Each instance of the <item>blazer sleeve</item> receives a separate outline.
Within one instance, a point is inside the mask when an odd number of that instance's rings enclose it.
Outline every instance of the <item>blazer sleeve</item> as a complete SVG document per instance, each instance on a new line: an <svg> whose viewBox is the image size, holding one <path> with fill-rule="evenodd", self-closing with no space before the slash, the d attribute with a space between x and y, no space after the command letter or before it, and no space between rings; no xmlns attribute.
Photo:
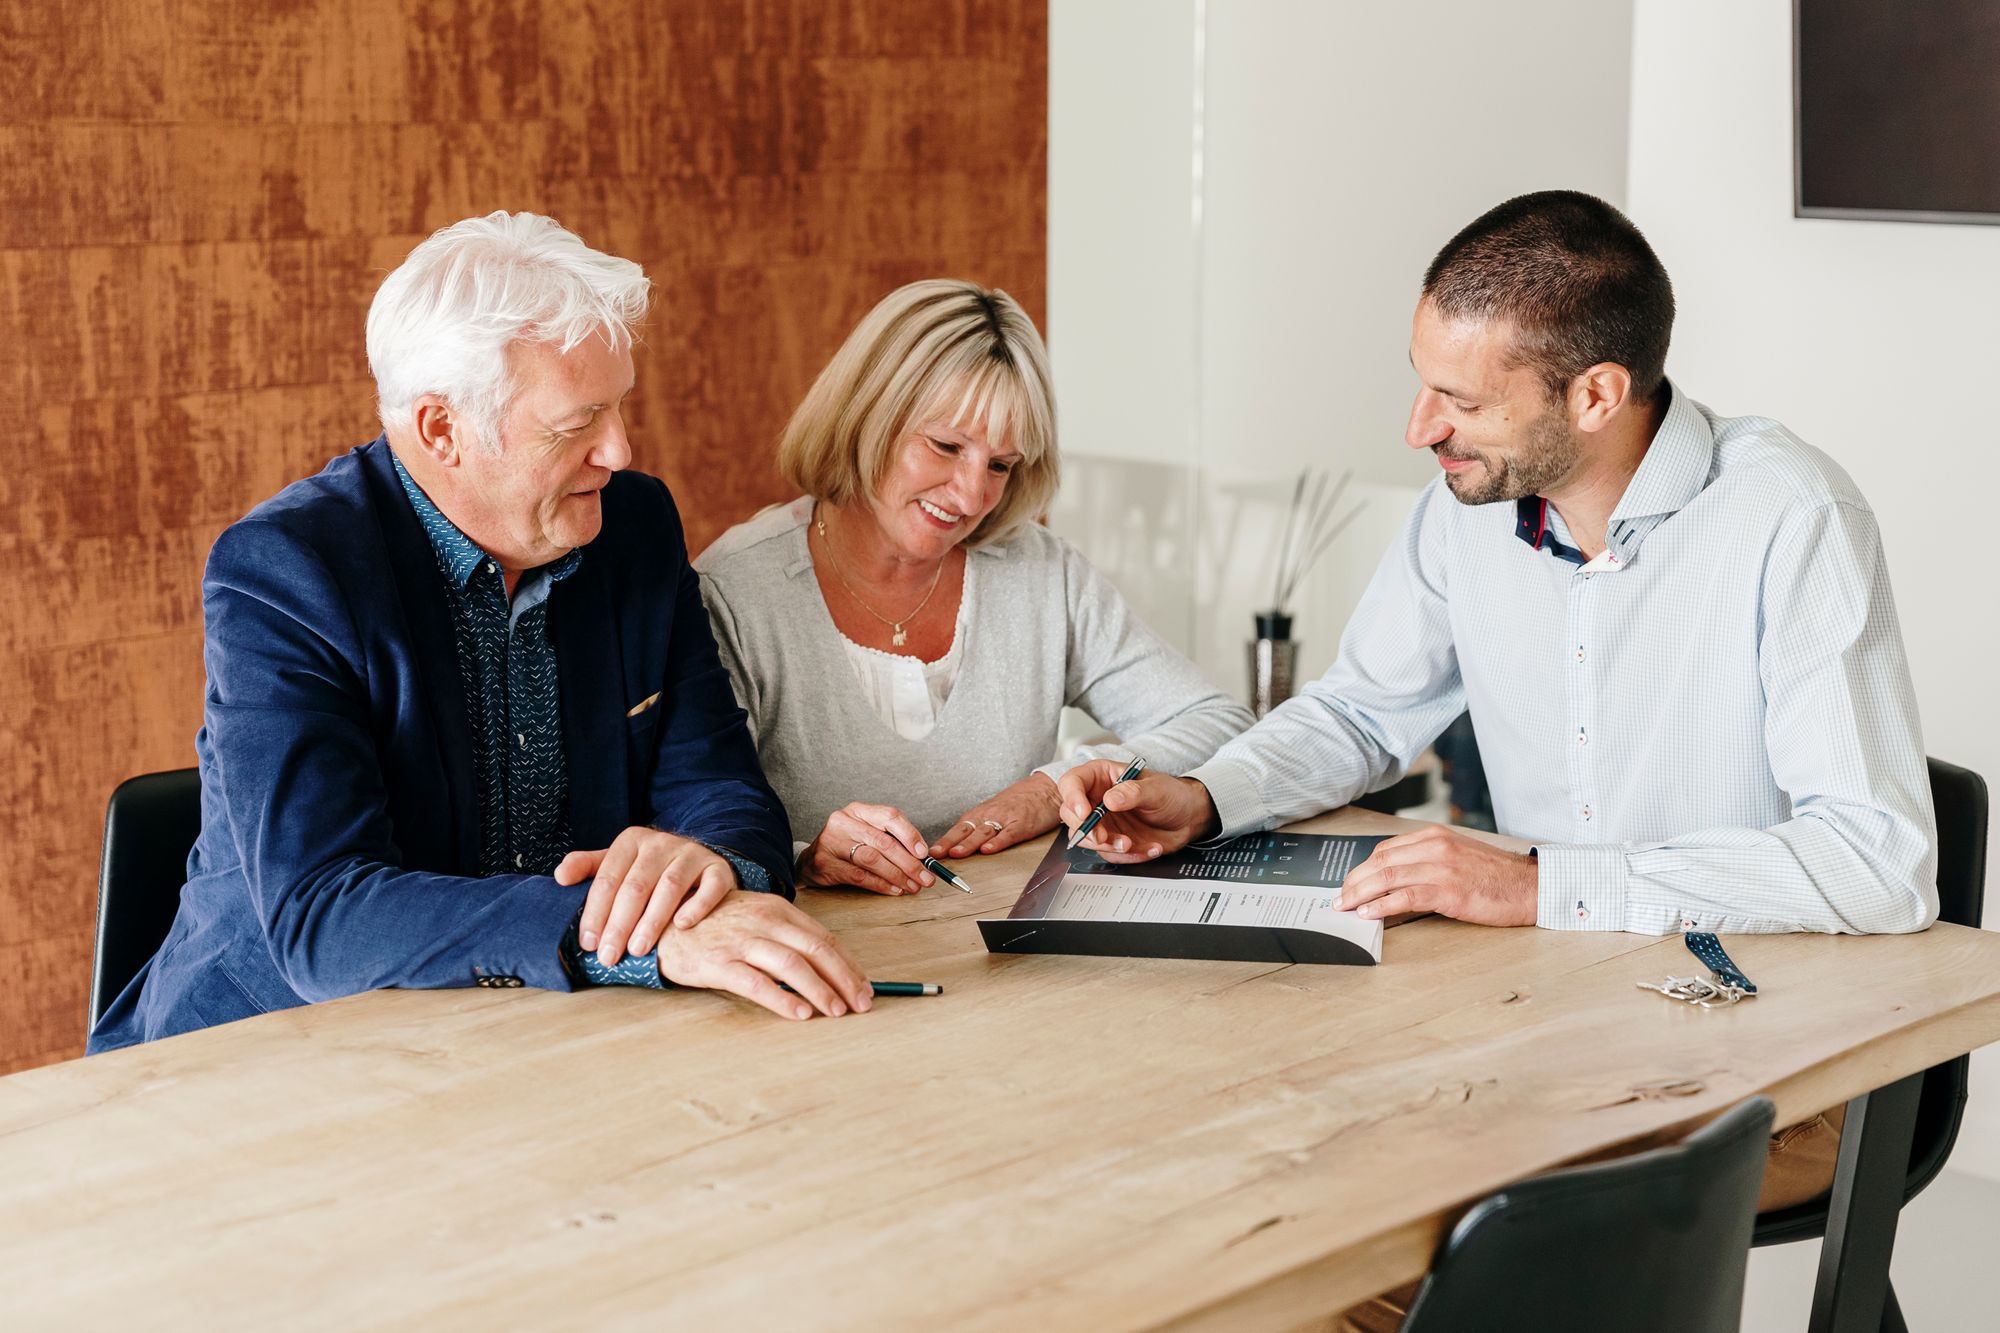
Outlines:
<svg viewBox="0 0 2000 1333"><path fill-rule="evenodd" d="M679 518L668 497L665 545L675 589L663 700L670 707L661 724L651 786L654 825L753 861L770 873L773 890L792 898L792 838L787 814L761 768L747 720L720 656L698 577L689 560Z"/></svg>
<svg viewBox="0 0 2000 1333"><path fill-rule="evenodd" d="M511 975L540 988L567 990L572 985L559 959L559 942L583 900L585 887L562 888L546 875L454 876L405 868L391 825L354 613L331 570L311 544L279 524L253 518L226 529L211 552L203 587L207 678L205 726L235 851L272 959L285 980L304 1000L317 1001L384 987L437 988L473 985L479 975Z"/></svg>

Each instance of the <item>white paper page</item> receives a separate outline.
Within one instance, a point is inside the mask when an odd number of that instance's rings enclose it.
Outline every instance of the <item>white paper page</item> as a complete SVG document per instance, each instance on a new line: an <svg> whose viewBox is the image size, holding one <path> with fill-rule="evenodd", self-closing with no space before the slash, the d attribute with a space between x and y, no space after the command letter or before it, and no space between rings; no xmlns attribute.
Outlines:
<svg viewBox="0 0 2000 1333"><path fill-rule="evenodd" d="M1383 923L1333 909L1334 895L1328 890L1276 885L1247 888L1192 886L1186 881L1146 879L1129 875L1097 876L1073 871L1056 887L1038 916L1043 919L1176 923L1297 928L1354 941L1378 958Z"/></svg>

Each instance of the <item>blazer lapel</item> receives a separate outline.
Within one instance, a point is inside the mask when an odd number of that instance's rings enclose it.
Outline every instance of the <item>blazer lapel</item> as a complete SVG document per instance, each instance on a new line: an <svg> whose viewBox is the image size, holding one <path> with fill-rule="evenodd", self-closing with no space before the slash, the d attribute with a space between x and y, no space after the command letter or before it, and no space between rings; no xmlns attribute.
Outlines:
<svg viewBox="0 0 2000 1333"><path fill-rule="evenodd" d="M455 873L478 874L481 851L473 747L449 607L434 552L396 475L387 439L380 437L362 450L375 506L381 521L415 670L422 682L452 820L451 841Z"/></svg>
<svg viewBox="0 0 2000 1333"><path fill-rule="evenodd" d="M610 590L602 574L603 560L593 560L587 546L576 570L551 590L549 617L556 650L573 847L581 849L603 849L632 822L628 776L622 658L618 625Z"/></svg>

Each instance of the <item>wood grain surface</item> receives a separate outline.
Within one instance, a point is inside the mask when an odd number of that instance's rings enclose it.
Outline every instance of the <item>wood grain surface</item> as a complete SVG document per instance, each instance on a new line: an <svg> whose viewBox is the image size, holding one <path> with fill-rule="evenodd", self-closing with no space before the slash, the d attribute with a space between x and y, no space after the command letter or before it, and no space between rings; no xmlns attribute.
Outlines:
<svg viewBox="0 0 2000 1333"><path fill-rule="evenodd" d="M1942 925L1914 937L1747 936L1730 946L1762 994L1731 1009L1695 1010L1634 986L1694 967L1678 938L1482 928L1426 917L1389 930L1377 968L985 954L974 918L1004 913L1044 848L1040 841L961 865L979 891L970 898L940 886L912 898L807 893L874 978L943 982L941 998L879 1001L871 1014L791 1024L721 994L622 990L383 992L300 1009L0 1080L0 1295L18 1328L111 1326L144 1309L148 1326L740 1328L1289 1328L1418 1274L1457 1209L1516 1178L1675 1135L1753 1092L1774 1096L1782 1124L2000 1036L2000 935ZM1389 832L1401 822L1347 810L1304 827Z"/></svg>
<svg viewBox="0 0 2000 1333"><path fill-rule="evenodd" d="M498 207L549 212L596 246L640 261L657 286L632 416L637 467L665 476L681 502L694 548L784 493L769 458L787 412L860 314L891 287L922 276L961 276L1006 288L1040 317L1045 275L1046 8L1007 0L602 1L586 6L444 0L0 0L0 401L8 405L0 495L0 791L0 1072L81 1053L104 800L125 776L191 764L202 690L198 579L214 535L262 498L376 432L362 321L379 278L435 227Z"/></svg>

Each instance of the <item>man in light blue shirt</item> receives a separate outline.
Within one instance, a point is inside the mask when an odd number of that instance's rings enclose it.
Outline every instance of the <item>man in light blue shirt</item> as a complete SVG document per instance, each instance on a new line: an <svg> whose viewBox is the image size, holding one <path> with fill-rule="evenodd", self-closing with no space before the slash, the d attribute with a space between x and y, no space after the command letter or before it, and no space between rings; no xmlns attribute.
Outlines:
<svg viewBox="0 0 2000 1333"><path fill-rule="evenodd" d="M1405 439L1441 465L1364 595L1327 674L1184 777L1152 772L1122 784L1118 765L1093 760L1059 779L1063 818L1074 829L1100 797L1110 811L1086 843L1109 860L1133 861L1311 815L1391 784L1461 711L1470 709L1500 831L1533 841L1531 852L1513 854L1439 826L1387 840L1345 880L1341 903L1368 917L1427 910L1477 923L1641 932L1916 932L1937 917L1935 829L1917 713L1875 517L1843 470L1771 419L1718 417L1665 378L1674 302L1667 274L1642 236L1616 209L1586 194L1547 192L1506 201L1468 226L1431 263L1416 312L1409 356L1420 380ZM1840 1108L1774 1136L1759 1207L1779 1208L1823 1193L1833 1177ZM1399 1326L1414 1285L1343 1311L1332 1326L1371 1333Z"/></svg>
<svg viewBox="0 0 2000 1333"><path fill-rule="evenodd" d="M1331 808L1392 783L1461 710L1470 709L1502 832L1534 841L1531 853L1507 853L1442 827L1390 839L1348 877L1343 904L1371 917L1421 909L1485 924L1630 931L1919 931L1936 918L1935 834L1917 713L1874 514L1838 465L1769 418L1718 418L1664 376L1674 303L1666 273L1638 231L1612 207L1587 195L1549 191L1502 203L1465 229L1432 261L1415 316L1410 355L1420 381L1405 440L1441 464L1365 594L1327 674L1184 777L1150 773L1116 788L1116 765L1086 764L1063 779L1064 816L1073 828L1101 795L1111 810L1090 843L1109 859L1144 860L1199 838L1257 830Z"/></svg>

